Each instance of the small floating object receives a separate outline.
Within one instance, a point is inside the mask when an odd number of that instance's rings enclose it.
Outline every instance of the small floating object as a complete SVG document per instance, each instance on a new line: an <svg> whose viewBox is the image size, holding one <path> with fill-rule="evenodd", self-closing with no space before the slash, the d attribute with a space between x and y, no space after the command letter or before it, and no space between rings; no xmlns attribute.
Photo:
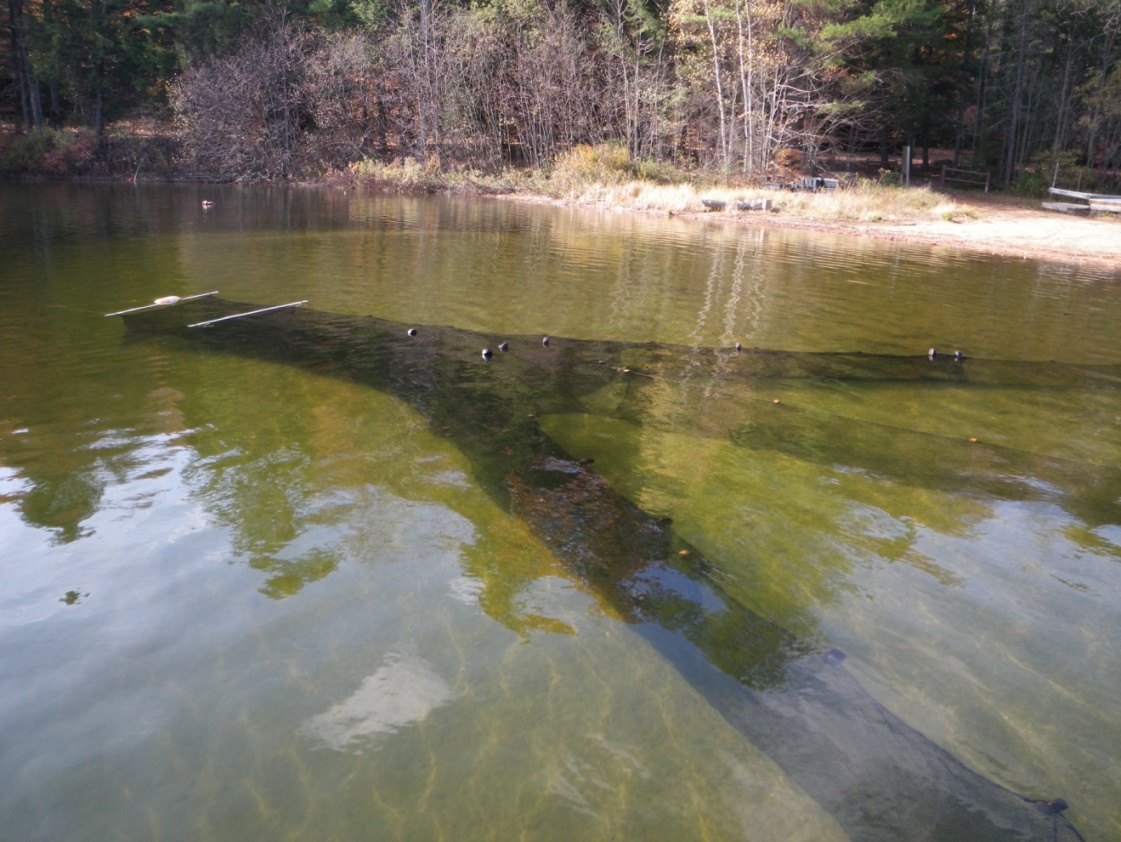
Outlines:
<svg viewBox="0 0 1121 842"><path fill-rule="evenodd" d="M955 362L964 362L965 356L959 349L952 352L940 352L935 348L930 348L927 354L928 359L932 360L943 359L949 359Z"/></svg>
<svg viewBox="0 0 1121 842"><path fill-rule="evenodd" d="M976 437L969 437L968 441L971 443L978 443L979 439Z"/></svg>
<svg viewBox="0 0 1121 842"><path fill-rule="evenodd" d="M837 666L844 662L846 657L844 652L836 648L831 648L822 653L821 658L822 662L830 666Z"/></svg>
<svg viewBox="0 0 1121 842"><path fill-rule="evenodd" d="M484 360L488 360L494 355L490 348L484 348L481 354Z"/></svg>
<svg viewBox="0 0 1121 842"><path fill-rule="evenodd" d="M166 296L155 299L153 303L160 306L169 306L177 303L181 300L179 296L172 295L170 296Z"/></svg>
<svg viewBox="0 0 1121 842"><path fill-rule="evenodd" d="M781 400L777 398L776 398L772 400L773 404L777 405L781 404Z"/></svg>
<svg viewBox="0 0 1121 842"><path fill-rule="evenodd" d="M407 332L408 336L413 337L417 336L417 330L414 328L410 328Z"/></svg>
<svg viewBox="0 0 1121 842"><path fill-rule="evenodd" d="M1045 815L1054 815L1065 811L1069 806L1062 797L1047 801L1037 804L1038 810Z"/></svg>
<svg viewBox="0 0 1121 842"><path fill-rule="evenodd" d="M550 340L548 336L544 336L542 340L542 344L545 348L549 346Z"/></svg>
<svg viewBox="0 0 1121 842"><path fill-rule="evenodd" d="M687 549L683 549L678 552L678 556L681 557L685 557L689 555L690 555L690 551Z"/></svg>
<svg viewBox="0 0 1121 842"><path fill-rule="evenodd" d="M201 205L204 210L208 210L214 208L214 202L211 200L202 200Z"/></svg>
<svg viewBox="0 0 1121 842"><path fill-rule="evenodd" d="M504 341L498 345L498 349L503 352L509 351L509 343Z"/></svg>

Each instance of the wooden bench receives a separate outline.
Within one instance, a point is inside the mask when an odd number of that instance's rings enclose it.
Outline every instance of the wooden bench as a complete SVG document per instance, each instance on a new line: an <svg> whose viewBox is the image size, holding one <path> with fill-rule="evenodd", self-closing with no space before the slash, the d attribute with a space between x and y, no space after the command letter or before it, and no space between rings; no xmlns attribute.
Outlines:
<svg viewBox="0 0 1121 842"><path fill-rule="evenodd" d="M1060 201L1043 202L1043 209L1072 213L1087 213L1094 215L1100 213L1121 213L1121 196L1080 192L1051 187L1049 191L1052 198Z"/></svg>
<svg viewBox="0 0 1121 842"><path fill-rule="evenodd" d="M772 200L768 198L764 199L748 200L735 201L734 205L736 210L745 211L768 211L772 209Z"/></svg>
<svg viewBox="0 0 1121 842"><path fill-rule="evenodd" d="M1102 213L1121 213L1121 197L1112 197L1108 198L1098 197L1092 197L1088 199L1088 203L1091 215Z"/></svg>
<svg viewBox="0 0 1121 842"><path fill-rule="evenodd" d="M1075 213L1088 212L1090 207L1086 204L1081 204L1061 202L1042 202L1042 209L1067 213Z"/></svg>
<svg viewBox="0 0 1121 842"><path fill-rule="evenodd" d="M991 175L987 172L970 171L951 167L943 165L941 170L940 187L944 187L947 182L955 183L970 187L983 187L985 194L990 190Z"/></svg>
<svg viewBox="0 0 1121 842"><path fill-rule="evenodd" d="M810 192L817 192L823 190L827 192L834 192L840 187L840 179L808 176L802 178L799 190Z"/></svg>

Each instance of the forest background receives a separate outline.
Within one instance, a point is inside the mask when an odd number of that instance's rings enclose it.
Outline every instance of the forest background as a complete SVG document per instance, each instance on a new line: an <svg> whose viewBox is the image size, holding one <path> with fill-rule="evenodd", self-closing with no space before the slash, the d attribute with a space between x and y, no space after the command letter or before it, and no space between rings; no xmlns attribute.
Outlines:
<svg viewBox="0 0 1121 842"><path fill-rule="evenodd" d="M991 173L997 186L1039 196L1056 178L1062 186L1116 193L1121 144L1121 0L385 0L7 0L7 36L0 47L0 117L10 126L0 150L0 169L12 173L174 175L245 181L318 179L341 173L374 178L390 164L430 174L470 172L484 177L587 159L637 178L670 181L686 170L734 183L759 184L787 173L821 174L846 168L860 155L885 165L908 144L927 166L943 163Z"/></svg>

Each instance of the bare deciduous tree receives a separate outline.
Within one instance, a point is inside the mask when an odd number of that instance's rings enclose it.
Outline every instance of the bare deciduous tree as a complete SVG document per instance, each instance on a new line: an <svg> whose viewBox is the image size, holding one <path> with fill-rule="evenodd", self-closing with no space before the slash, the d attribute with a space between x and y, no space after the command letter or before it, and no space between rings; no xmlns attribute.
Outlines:
<svg viewBox="0 0 1121 842"><path fill-rule="evenodd" d="M172 87L171 96L181 134L196 166L206 171L244 180L284 179L295 173L299 151L301 124L309 115L303 83L311 37L280 12L268 15L231 55L207 62L184 73Z"/></svg>

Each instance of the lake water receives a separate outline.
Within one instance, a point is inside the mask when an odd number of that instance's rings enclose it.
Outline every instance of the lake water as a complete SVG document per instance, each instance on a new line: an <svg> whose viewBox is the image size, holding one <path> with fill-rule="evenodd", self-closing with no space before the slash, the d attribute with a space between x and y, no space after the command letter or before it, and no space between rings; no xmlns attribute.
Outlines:
<svg viewBox="0 0 1121 842"><path fill-rule="evenodd" d="M845 651L845 666L885 708L990 781L1033 799L1063 796L1086 839L1121 839L1121 622L1121 276L1100 270L765 228L458 198L398 198L337 189L0 184L0 837L23 840L446 839L828 840L846 838L838 823L769 754L728 723L666 655L478 483L470 459L413 404L362 384L248 356L209 352L171 337L134 337L105 313L207 291L266 306L305 298L318 310L483 332L672 345L705 353L735 345L786 351L924 356L929 347L966 353L965 377L939 382L844 377L764 377L746 385L682 376L645 386L641 405L598 393L580 410L541 415L540 427L567 452L589 458L614 489L645 511L672 517L674 532L709 559L725 594L800 639Z"/></svg>

